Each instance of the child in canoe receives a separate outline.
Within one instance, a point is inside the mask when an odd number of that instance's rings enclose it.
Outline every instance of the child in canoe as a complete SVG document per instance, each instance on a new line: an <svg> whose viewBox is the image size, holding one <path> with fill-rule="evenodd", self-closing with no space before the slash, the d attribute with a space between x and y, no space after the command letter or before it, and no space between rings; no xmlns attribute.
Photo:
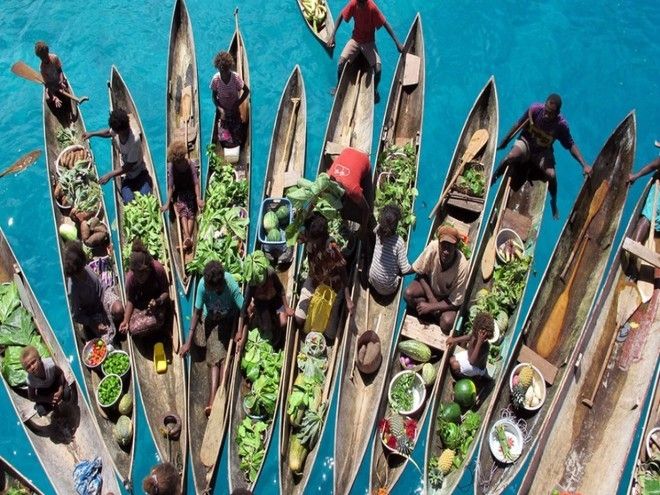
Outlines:
<svg viewBox="0 0 660 495"><path fill-rule="evenodd" d="M403 276L414 272L406 256L406 242L396 233L401 216L401 211L396 205L388 204L382 208L379 217L379 223L375 230L376 238L373 256L369 271L369 283L378 293L384 296L391 295L395 293Z"/></svg>
<svg viewBox="0 0 660 495"><path fill-rule="evenodd" d="M62 402L69 400L71 393L71 389L61 368L55 364L52 357L42 358L35 347L31 346L26 346L21 353L21 361L23 368L27 373L28 398L35 403L35 409L40 416L44 416L55 409L59 407Z"/></svg>
<svg viewBox="0 0 660 495"><path fill-rule="evenodd" d="M462 349L456 352L450 358L450 367L454 377L478 377L487 375L486 365L489 353L489 344L488 340L492 338L494 334L494 319L489 313L483 312L476 315L474 319L472 332L468 335L457 337L449 337L446 342L447 346L459 344L467 343L467 350Z"/></svg>
<svg viewBox="0 0 660 495"><path fill-rule="evenodd" d="M168 210L173 200L176 214L180 219L183 232L183 246L186 251L190 251L193 246L192 239L196 214L204 205L201 195L197 162L187 158L187 146L181 139L171 142L167 152L168 163L167 168L167 181L168 187L167 200L160 210L164 212Z"/></svg>

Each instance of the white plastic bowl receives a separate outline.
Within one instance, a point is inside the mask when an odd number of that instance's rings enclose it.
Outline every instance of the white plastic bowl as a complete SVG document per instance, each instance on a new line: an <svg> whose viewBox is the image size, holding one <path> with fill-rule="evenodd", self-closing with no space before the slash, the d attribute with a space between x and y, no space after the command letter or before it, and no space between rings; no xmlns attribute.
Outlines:
<svg viewBox="0 0 660 495"><path fill-rule="evenodd" d="M60 166L60 160L62 156L71 151L82 150L86 150L89 157L88 168L91 168L92 162L91 154L89 152L85 147L79 144L75 144L67 147L62 150L59 154L55 162L56 170L58 177L61 173Z"/></svg>
<svg viewBox="0 0 660 495"><path fill-rule="evenodd" d="M490 449L492 454L499 463L509 464L516 461L520 456L522 452L523 442L523 436L519 427L509 419L500 419L494 423L489 433L488 440ZM500 425L504 427L505 433L507 437L512 439L513 443L510 448L510 452L512 459L505 459L501 450L501 447L496 434L496 427L500 426Z"/></svg>
<svg viewBox="0 0 660 495"><path fill-rule="evenodd" d="M509 383L510 391L513 392L513 379L521 370L525 366L531 366L534 372L533 382L538 381L541 385L542 392L541 401L537 406L533 407L528 407L524 406L524 409L528 411L535 411L541 408L545 402L546 396L546 389L545 380L542 375L539 369L533 365L529 363L520 363L515 366L510 375L509 379Z"/></svg>
<svg viewBox="0 0 660 495"><path fill-rule="evenodd" d="M502 244L511 239L521 246L524 252L525 246L523 242L518 233L511 229L503 228L497 233L496 242L496 254L498 259L500 263L507 263L500 255L499 249Z"/></svg>
<svg viewBox="0 0 660 495"><path fill-rule="evenodd" d="M403 416L407 416L412 415L420 409L424 403L426 398L426 387L422 376L411 370L403 370L395 375L390 382L388 392L388 398L390 406L396 412ZM413 398L413 404L410 410L399 410L395 408L393 404L392 393L393 384L401 377L409 374L414 376L412 392Z"/></svg>

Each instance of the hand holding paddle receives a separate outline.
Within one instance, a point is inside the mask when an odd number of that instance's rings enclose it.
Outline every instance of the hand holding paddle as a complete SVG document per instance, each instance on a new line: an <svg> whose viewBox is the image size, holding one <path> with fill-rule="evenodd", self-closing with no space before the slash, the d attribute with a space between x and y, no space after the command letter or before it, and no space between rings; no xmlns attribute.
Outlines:
<svg viewBox="0 0 660 495"><path fill-rule="evenodd" d="M11 71L18 76L30 81L45 85L43 78L40 73L35 70L22 61L19 61L11 66ZM59 93L69 98L77 104L81 104L89 99L87 96L79 98L64 90L60 89Z"/></svg>
<svg viewBox="0 0 660 495"><path fill-rule="evenodd" d="M15 163L8 167L4 170L0 172L0 178L10 174L21 172L33 164L37 161L41 154L41 150L37 149L24 155L18 159Z"/></svg>

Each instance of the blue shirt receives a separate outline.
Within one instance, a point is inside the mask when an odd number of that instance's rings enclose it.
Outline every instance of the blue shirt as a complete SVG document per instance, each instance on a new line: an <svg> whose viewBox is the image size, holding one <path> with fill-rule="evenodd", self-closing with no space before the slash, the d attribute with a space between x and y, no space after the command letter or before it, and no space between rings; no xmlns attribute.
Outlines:
<svg viewBox="0 0 660 495"><path fill-rule="evenodd" d="M220 313L224 315L235 314L239 311L243 304L243 296L239 286L231 274L226 271L224 277L225 281L225 286L223 291L219 293L214 291L206 290L204 279L199 282L195 302L195 309L199 310L202 309L204 318L210 312Z"/></svg>

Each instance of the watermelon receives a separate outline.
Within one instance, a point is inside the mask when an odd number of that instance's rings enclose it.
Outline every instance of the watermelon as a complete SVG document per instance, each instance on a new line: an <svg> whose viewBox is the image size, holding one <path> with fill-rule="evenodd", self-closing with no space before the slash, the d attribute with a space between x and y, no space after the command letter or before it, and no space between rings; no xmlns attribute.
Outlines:
<svg viewBox="0 0 660 495"><path fill-rule="evenodd" d="M457 424L460 422L461 414L461 408L456 402L452 402L448 403L441 404L441 406L437 416L439 421L449 422Z"/></svg>
<svg viewBox="0 0 660 495"><path fill-rule="evenodd" d="M264 214L263 221L263 225L264 229L268 232L278 227L279 221L277 216L274 212L270 211Z"/></svg>
<svg viewBox="0 0 660 495"><path fill-rule="evenodd" d="M476 402L477 389L474 383L471 379L465 378L456 382L454 386L454 400L464 409L470 409Z"/></svg>
<svg viewBox="0 0 660 495"><path fill-rule="evenodd" d="M290 215L289 212L289 207L285 204L283 204L275 210L276 215L280 223L284 225L287 225L289 220Z"/></svg>
<svg viewBox="0 0 660 495"><path fill-rule="evenodd" d="M75 225L68 223L64 223L60 225L58 230L61 237L66 241L74 241L77 239L78 235Z"/></svg>
<svg viewBox="0 0 660 495"><path fill-rule="evenodd" d="M274 228L269 230L268 231L266 240L270 242L278 242L282 241L282 233L278 228Z"/></svg>

